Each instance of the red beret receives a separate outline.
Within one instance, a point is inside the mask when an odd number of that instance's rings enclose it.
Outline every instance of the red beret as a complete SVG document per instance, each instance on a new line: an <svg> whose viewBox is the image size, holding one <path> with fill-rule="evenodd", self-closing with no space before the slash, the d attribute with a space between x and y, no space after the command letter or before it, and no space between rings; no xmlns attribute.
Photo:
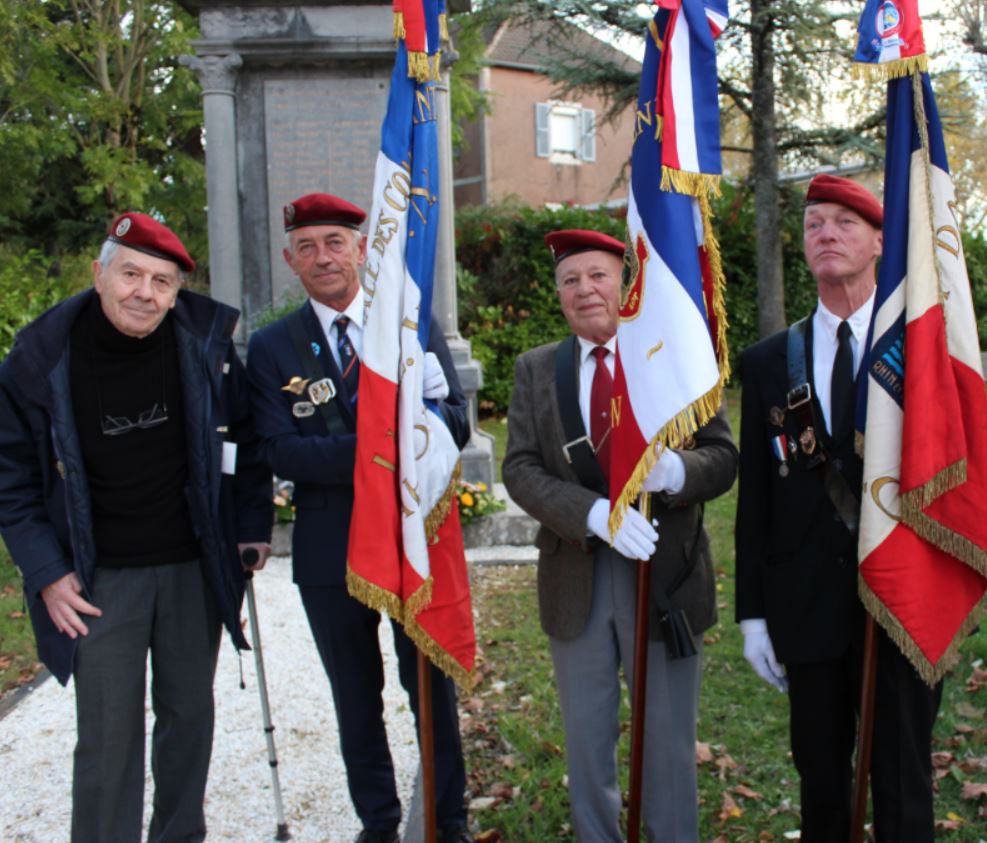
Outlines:
<svg viewBox="0 0 987 843"><path fill-rule="evenodd" d="M146 214L135 212L127 212L117 217L110 226L108 239L114 242L156 257L172 261L187 272L194 271L195 264L177 235L165 225Z"/></svg>
<svg viewBox="0 0 987 843"><path fill-rule="evenodd" d="M545 241L554 256L556 265L570 255L585 251L598 250L609 252L623 258L625 247L622 242L606 234L594 231L593 230L564 230L552 232L545 236Z"/></svg>
<svg viewBox="0 0 987 843"><path fill-rule="evenodd" d="M876 228L883 228L883 209L881 204L870 191L851 179L820 173L811 180L806 196L806 204L813 204L821 202L833 202L853 210Z"/></svg>
<svg viewBox="0 0 987 843"><path fill-rule="evenodd" d="M366 217L366 213L357 206L331 194L321 193L313 193L301 197L284 206L284 224L286 232L306 226L327 225L336 225L348 227L357 230Z"/></svg>

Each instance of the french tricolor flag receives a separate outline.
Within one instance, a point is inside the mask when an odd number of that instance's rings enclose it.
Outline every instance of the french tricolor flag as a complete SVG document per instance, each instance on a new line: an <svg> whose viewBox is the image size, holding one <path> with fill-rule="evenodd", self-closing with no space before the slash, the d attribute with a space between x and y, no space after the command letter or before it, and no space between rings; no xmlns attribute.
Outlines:
<svg viewBox="0 0 987 843"><path fill-rule="evenodd" d="M369 220L367 264L364 277L365 330L360 374L356 461L347 578L349 593L370 607L385 612L403 624L405 631L430 660L462 686L471 687L476 647L468 580L456 492L460 466L458 446L436 405L423 399L424 356L428 345L439 210L438 158L434 81L419 82L411 73L405 43L398 45L375 175L373 204ZM437 15L437 3L425 1L426 12Z"/></svg>

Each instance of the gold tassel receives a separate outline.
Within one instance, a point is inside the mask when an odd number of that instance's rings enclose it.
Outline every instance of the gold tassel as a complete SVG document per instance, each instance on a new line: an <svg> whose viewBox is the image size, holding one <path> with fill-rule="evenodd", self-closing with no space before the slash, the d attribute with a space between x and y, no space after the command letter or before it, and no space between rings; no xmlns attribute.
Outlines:
<svg viewBox="0 0 987 843"><path fill-rule="evenodd" d="M423 83L429 81L432 77L432 67L429 56L423 52L408 52L409 77L414 78L419 82Z"/></svg>
<svg viewBox="0 0 987 843"><path fill-rule="evenodd" d="M858 80L871 81L889 81L918 73L925 72L928 68L928 58L926 54L920 55L878 64L863 62L853 64L853 78Z"/></svg>
<svg viewBox="0 0 987 843"><path fill-rule="evenodd" d="M663 49L663 43L660 37L656 23L653 18L649 23L648 28L649 32L658 50Z"/></svg>
<svg viewBox="0 0 987 843"><path fill-rule="evenodd" d="M404 39L406 35L403 12L398 11L394 13L393 20L393 37L397 40Z"/></svg>
<svg viewBox="0 0 987 843"><path fill-rule="evenodd" d="M441 50L437 50L431 59L432 63L431 79L438 82L441 78Z"/></svg>
<svg viewBox="0 0 987 843"><path fill-rule="evenodd" d="M440 36L441 40L448 42L450 39L447 17L446 13L442 13L438 17Z"/></svg>

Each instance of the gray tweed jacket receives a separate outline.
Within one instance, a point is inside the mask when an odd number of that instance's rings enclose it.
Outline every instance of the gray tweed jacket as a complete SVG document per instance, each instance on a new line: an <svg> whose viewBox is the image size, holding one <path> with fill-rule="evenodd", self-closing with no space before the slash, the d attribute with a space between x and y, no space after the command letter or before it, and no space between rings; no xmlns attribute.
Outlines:
<svg viewBox="0 0 987 843"><path fill-rule="evenodd" d="M588 618L592 599L594 549L598 540L587 536L587 514L599 495L582 486L563 453L564 434L556 398L555 359L557 342L523 353L516 361L514 389L508 416L508 442L502 477L513 500L541 524L535 541L539 550L538 587L541 626L548 635L563 641L579 636ZM703 502L725 493L734 483L739 458L723 408L694 438L695 448L679 451L685 465L685 485L677 495L660 494L655 509L660 537L652 563L650 638L659 640L658 609L654 596L658 589L664 591L696 551L699 556L690 574L673 596L673 603L684 610L696 635L707 629L716 621L715 580L708 538L701 524Z"/></svg>

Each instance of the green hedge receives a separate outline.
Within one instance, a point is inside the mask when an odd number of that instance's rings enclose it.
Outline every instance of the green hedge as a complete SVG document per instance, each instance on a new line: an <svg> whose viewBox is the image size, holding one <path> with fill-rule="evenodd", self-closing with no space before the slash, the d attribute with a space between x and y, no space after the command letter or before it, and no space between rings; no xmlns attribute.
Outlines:
<svg viewBox="0 0 987 843"><path fill-rule="evenodd" d="M548 231L566 228L590 228L624 239L624 210L536 209L509 202L490 206L465 208L457 212L458 301L461 333L471 340L473 356L483 364L484 382L479 405L481 415L506 413L512 388L514 360L520 352L564 337L568 330L555 294L553 261L542 239ZM723 259L732 364L739 352L758 339L754 212L752 191L742 186L723 185L723 196L714 201L714 222ZM791 321L809 312L816 299L815 287L802 256L802 192L789 190L782 196L782 229L786 311ZM974 294L981 344L987 339L987 239L964 235L967 263Z"/></svg>

